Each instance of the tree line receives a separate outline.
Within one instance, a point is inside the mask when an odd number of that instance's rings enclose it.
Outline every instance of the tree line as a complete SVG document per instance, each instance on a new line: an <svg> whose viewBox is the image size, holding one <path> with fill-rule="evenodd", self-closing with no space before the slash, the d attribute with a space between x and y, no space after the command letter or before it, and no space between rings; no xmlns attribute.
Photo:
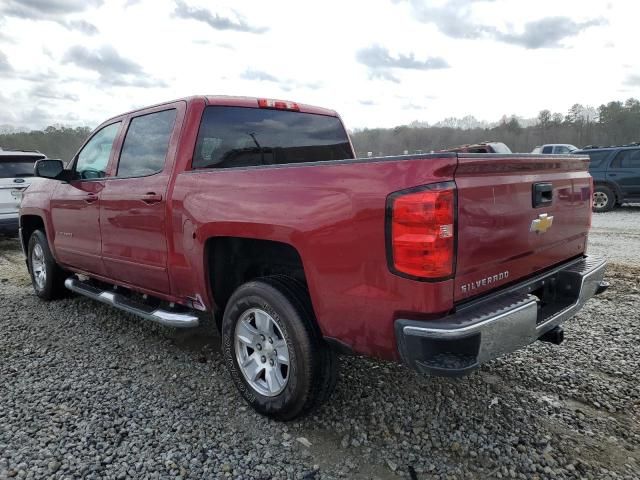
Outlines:
<svg viewBox="0 0 640 480"><path fill-rule="evenodd" d="M417 122L409 125L392 128L381 128L357 130L350 134L358 156L366 156L370 151L374 156L403 154L406 150L410 153L435 151L461 145L490 141L503 142L515 152L531 152L535 146L547 143L568 143L580 147L591 145L617 145L640 142L640 101L632 97L624 102L613 101L596 108L575 103L566 114L554 113L546 109L541 111L535 120L524 120L514 116L505 116L497 123L493 125L482 124L471 117L460 119L448 119L432 126Z"/></svg>
<svg viewBox="0 0 640 480"><path fill-rule="evenodd" d="M368 151L375 155L392 155L440 150L460 145L489 141L503 142L515 152L530 152L535 146L547 143L569 143L581 147L589 145L619 145L640 141L640 101L633 97L623 102L613 101L596 108L579 104L573 105L566 114L552 112L546 109L540 111L536 119L525 120L514 116L505 116L495 124L479 122L470 116L460 119L450 118L433 125L418 122L393 128L364 129L351 132L351 137L358 156L367 156ZM0 134L0 149L37 150L51 157L69 161L90 133L89 127L50 126L43 130Z"/></svg>
<svg viewBox="0 0 640 480"><path fill-rule="evenodd" d="M0 134L0 148L7 150L36 150L45 154L50 158L56 158L66 161L70 160L91 132L90 127L79 127L73 128L61 126L50 126L42 130L37 130L25 132L17 132Z"/></svg>

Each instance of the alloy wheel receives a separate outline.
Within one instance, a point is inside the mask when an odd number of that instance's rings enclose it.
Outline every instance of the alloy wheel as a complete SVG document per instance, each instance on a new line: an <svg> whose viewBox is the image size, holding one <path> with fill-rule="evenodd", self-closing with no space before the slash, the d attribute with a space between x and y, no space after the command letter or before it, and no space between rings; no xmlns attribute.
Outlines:
<svg viewBox="0 0 640 480"><path fill-rule="evenodd" d="M278 395L286 387L290 372L289 363L289 350L282 329L276 320L268 313L261 309L253 308L244 312L237 321L234 335L236 360L245 379L254 390L261 395L270 397Z"/></svg>
<svg viewBox="0 0 640 480"><path fill-rule="evenodd" d="M38 243L36 243L32 251L31 260L31 265L34 278L36 285L41 290L45 287L47 274L46 269L46 265L44 256L44 252L41 245Z"/></svg>

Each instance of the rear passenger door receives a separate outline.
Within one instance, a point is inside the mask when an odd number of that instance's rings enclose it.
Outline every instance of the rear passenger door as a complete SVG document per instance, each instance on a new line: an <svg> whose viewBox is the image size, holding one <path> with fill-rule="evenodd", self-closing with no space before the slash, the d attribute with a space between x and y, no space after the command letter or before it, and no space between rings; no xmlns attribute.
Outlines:
<svg viewBox="0 0 640 480"><path fill-rule="evenodd" d="M135 114L129 119L120 151L114 158L115 175L106 182L100 196L101 206L102 254L107 276L130 285L152 292L169 293L170 289L167 268L167 191L176 150L179 131L184 113L184 102L172 105L166 105Z"/></svg>
<svg viewBox="0 0 640 480"><path fill-rule="evenodd" d="M625 198L634 197L640 197L640 149L628 149L619 151L612 161L607 171L607 178L618 185Z"/></svg>

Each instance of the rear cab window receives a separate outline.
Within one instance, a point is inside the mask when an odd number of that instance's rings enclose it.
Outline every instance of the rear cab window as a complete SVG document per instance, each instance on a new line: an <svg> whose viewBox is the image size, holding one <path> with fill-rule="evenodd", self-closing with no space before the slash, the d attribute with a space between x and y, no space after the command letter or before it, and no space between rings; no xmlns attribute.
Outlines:
<svg viewBox="0 0 640 480"><path fill-rule="evenodd" d="M240 107L210 106L205 109L202 118L192 164L193 168L226 168L289 164L347 159L354 158L345 128L339 118L331 116L293 111Z"/></svg>

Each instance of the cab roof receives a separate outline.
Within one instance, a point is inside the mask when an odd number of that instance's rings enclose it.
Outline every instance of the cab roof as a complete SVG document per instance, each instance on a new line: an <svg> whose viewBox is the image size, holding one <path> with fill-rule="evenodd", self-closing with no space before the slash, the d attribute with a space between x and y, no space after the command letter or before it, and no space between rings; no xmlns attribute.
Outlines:
<svg viewBox="0 0 640 480"><path fill-rule="evenodd" d="M114 119L149 109L182 101L189 103L200 100L204 100L206 104L210 105L255 108L260 108L258 101L264 99L273 100L267 97L224 96L222 95L196 95L176 99L142 107L115 115L104 121L99 125L102 125ZM290 103L296 103L301 113L308 113L339 117L338 113L334 110L324 108L290 101L284 101ZM276 100L282 101L280 98Z"/></svg>

